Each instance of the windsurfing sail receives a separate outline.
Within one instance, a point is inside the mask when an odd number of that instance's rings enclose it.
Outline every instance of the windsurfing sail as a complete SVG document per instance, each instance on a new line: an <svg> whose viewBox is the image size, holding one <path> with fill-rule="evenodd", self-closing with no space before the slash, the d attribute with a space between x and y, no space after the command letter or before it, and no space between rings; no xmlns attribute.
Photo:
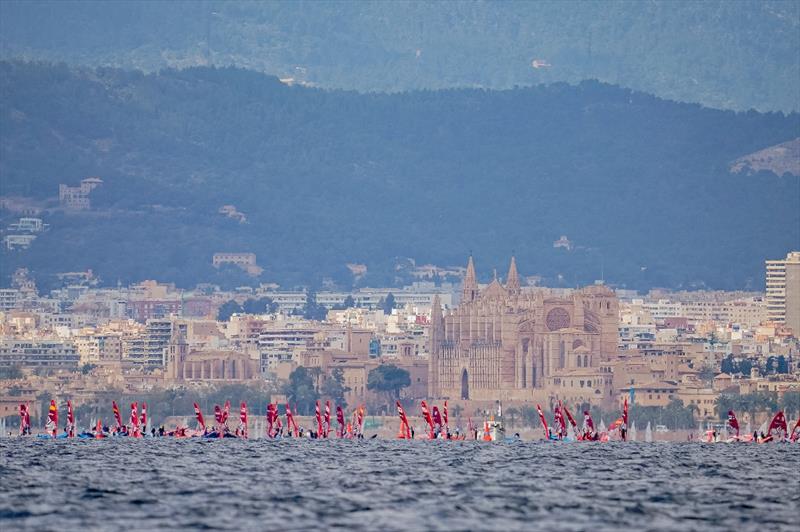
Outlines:
<svg viewBox="0 0 800 532"><path fill-rule="evenodd" d="M323 431L322 419L320 406L319 401L316 401L315 409L315 413L317 424L317 438L322 437Z"/></svg>
<svg viewBox="0 0 800 532"><path fill-rule="evenodd" d="M730 431L735 433L735 437L739 439L740 433L740 427L737 419L735 414L733 410L729 410L728 413L727 425Z"/></svg>
<svg viewBox="0 0 800 532"><path fill-rule="evenodd" d="M46 423L46 429L54 438L57 434L58 420L58 411L57 406L55 400L51 400L48 412L48 419Z"/></svg>
<svg viewBox="0 0 800 532"><path fill-rule="evenodd" d="M137 438L141 437L138 414L137 402L133 402L131 405L131 414L130 421L133 431L133 437Z"/></svg>
<svg viewBox="0 0 800 532"><path fill-rule="evenodd" d="M587 409L584 412L584 417L583 430L584 438L590 438L594 437L595 431L594 423L590 413Z"/></svg>
<svg viewBox="0 0 800 532"><path fill-rule="evenodd" d="M330 401L326 399L325 407L323 425L323 436L328 439L331 426L331 414Z"/></svg>
<svg viewBox="0 0 800 532"><path fill-rule="evenodd" d="M561 409L560 402L554 409L554 424L556 428L558 437L559 439L563 438L566 434L566 424Z"/></svg>
<svg viewBox="0 0 800 532"><path fill-rule="evenodd" d="M140 419L141 426L143 431L147 431L147 406L146 402L142 402L142 407Z"/></svg>
<svg viewBox="0 0 800 532"><path fill-rule="evenodd" d="M364 431L364 426L365 408L362 404L357 411L358 414L356 428L357 426L357 435L363 435Z"/></svg>
<svg viewBox="0 0 800 532"><path fill-rule="evenodd" d="M785 438L788 433L788 429L785 417L783 411L778 411L773 418L769 426L767 433L774 438L779 440Z"/></svg>
<svg viewBox="0 0 800 532"><path fill-rule="evenodd" d="M443 423L441 415L438 408L435 404L432 409L433 419L434 423L437 431L441 432L443 428Z"/></svg>
<svg viewBox="0 0 800 532"><path fill-rule="evenodd" d="M30 421L27 404L22 403L19 405L20 425L20 435L26 435L30 433Z"/></svg>
<svg viewBox="0 0 800 532"><path fill-rule="evenodd" d="M75 422L74 415L70 399L67 402L67 435L71 438L75 436Z"/></svg>
<svg viewBox="0 0 800 532"><path fill-rule="evenodd" d="M449 428L448 409L448 403L445 399L442 413L445 429L449 434Z"/></svg>
<svg viewBox="0 0 800 532"><path fill-rule="evenodd" d="M248 430L247 407L245 402L241 402L240 409L240 425L237 431L239 436L246 439L248 436Z"/></svg>
<svg viewBox="0 0 800 532"><path fill-rule="evenodd" d="M398 435L398 438L403 439L411 439L410 426L408 422L407 417L401 404L399 400L396 403L399 419L400 417L400 427Z"/></svg>
<svg viewBox="0 0 800 532"><path fill-rule="evenodd" d="M622 420L621 433L622 440L624 441L627 439L628 419L628 400L627 395L624 399Z"/></svg>
<svg viewBox="0 0 800 532"><path fill-rule="evenodd" d="M423 415L423 417L429 426L429 438L433 440L435 436L434 429L434 422L431 415L426 402L423 399L421 402L421 408Z"/></svg>
<svg viewBox="0 0 800 532"><path fill-rule="evenodd" d="M344 413L340 405L337 405L336 410L337 421L339 428L336 435L340 438L344 437L345 429Z"/></svg>
<svg viewBox="0 0 800 532"><path fill-rule="evenodd" d="M226 424L230 414L230 410L231 406L230 400L226 400L223 410L222 415L222 425Z"/></svg>
<svg viewBox="0 0 800 532"><path fill-rule="evenodd" d="M577 428L577 424L574 418L570 412L569 411L566 405L562 405L563 411L572 427L575 429Z"/></svg>
<svg viewBox="0 0 800 532"><path fill-rule="evenodd" d="M274 404L270 403L267 406L266 419L267 417L267 434L268 438L275 438L275 433L274 426L277 416L277 412Z"/></svg>
<svg viewBox="0 0 800 532"><path fill-rule="evenodd" d="M800 441L800 419L799 417L791 433L790 440L793 442Z"/></svg>
<svg viewBox="0 0 800 532"><path fill-rule="evenodd" d="M122 425L123 427L120 411L116 402L112 400L112 408L116 423L117 424L116 429L118 432L122 430Z"/></svg>
<svg viewBox="0 0 800 532"><path fill-rule="evenodd" d="M196 417L198 423L199 429L204 432L206 428L202 412L199 405L195 402L193 403Z"/></svg>
<svg viewBox="0 0 800 532"><path fill-rule="evenodd" d="M537 404L536 407L544 432L545 436L545 438L549 438L549 429L546 420L545 416L539 404Z"/></svg>
<svg viewBox="0 0 800 532"><path fill-rule="evenodd" d="M287 429L292 436L297 436L299 432L298 427L294 419L292 411L290 407L289 403L286 403L286 409Z"/></svg>

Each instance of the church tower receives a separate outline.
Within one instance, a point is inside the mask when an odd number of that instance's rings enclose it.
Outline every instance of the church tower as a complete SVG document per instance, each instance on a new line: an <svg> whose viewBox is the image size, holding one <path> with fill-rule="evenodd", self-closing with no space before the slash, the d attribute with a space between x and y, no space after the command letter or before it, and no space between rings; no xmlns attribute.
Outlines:
<svg viewBox="0 0 800 532"><path fill-rule="evenodd" d="M513 295L519 294L521 289L520 284L519 276L516 265L515 257L512 255L511 262L509 268L505 287L508 292Z"/></svg>
<svg viewBox="0 0 800 532"><path fill-rule="evenodd" d="M470 255L464 280L461 303L469 303L475 301L477 298L479 293L475 270L472 256Z"/></svg>

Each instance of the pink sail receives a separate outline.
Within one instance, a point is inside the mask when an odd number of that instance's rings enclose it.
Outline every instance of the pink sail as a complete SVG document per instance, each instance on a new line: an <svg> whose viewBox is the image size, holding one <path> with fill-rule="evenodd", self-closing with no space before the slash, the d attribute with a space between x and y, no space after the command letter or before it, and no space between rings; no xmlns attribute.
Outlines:
<svg viewBox="0 0 800 532"><path fill-rule="evenodd" d="M323 437L328 438L330 430L331 424L331 414L330 401L326 400L323 425Z"/></svg>
<svg viewBox="0 0 800 532"><path fill-rule="evenodd" d="M112 405L113 415L114 415L117 426L117 428L116 426L117 431L121 431L123 425L121 416L119 408L116 402L112 400Z"/></svg>
<svg viewBox="0 0 800 532"><path fill-rule="evenodd" d="M793 442L800 441L800 419L799 417L792 431L790 439Z"/></svg>
<svg viewBox="0 0 800 532"><path fill-rule="evenodd" d="M321 413L320 405L319 401L316 401L315 412L316 419L317 423L317 436L318 438L322 437L323 431L323 427Z"/></svg>
<svg viewBox="0 0 800 532"><path fill-rule="evenodd" d="M22 403L19 405L20 427L20 435L24 435L28 434L29 430L28 420L27 415L27 405Z"/></svg>
<svg viewBox="0 0 800 532"><path fill-rule="evenodd" d="M296 436L299 434L298 427L295 420L291 409L289 403L286 403L286 409L287 429L292 436Z"/></svg>
<svg viewBox="0 0 800 532"><path fill-rule="evenodd" d="M574 418L566 406L567 405L562 405L563 411L566 415L567 418L573 429L577 428L577 424Z"/></svg>
<svg viewBox="0 0 800 532"><path fill-rule="evenodd" d="M75 436L75 422L73 410L70 399L67 402L67 435L71 438Z"/></svg>
<svg viewBox="0 0 800 532"><path fill-rule="evenodd" d="M241 402L240 409L240 425L236 432L238 436L245 439L248 438L248 424L247 407L245 402Z"/></svg>
<svg viewBox="0 0 800 532"><path fill-rule="evenodd" d="M544 432L545 436L545 438L549 438L549 428L547 424L546 419L542 410L539 404L537 404L536 407Z"/></svg>
<svg viewBox="0 0 800 532"><path fill-rule="evenodd" d="M445 399L442 413L443 417L443 420L445 427L449 427L448 410L448 403Z"/></svg>
<svg viewBox="0 0 800 532"><path fill-rule="evenodd" d="M396 403L399 419L400 417L400 429L398 434L398 438L403 439L411 439L410 425L409 425L406 414L399 400Z"/></svg>
<svg viewBox="0 0 800 532"><path fill-rule="evenodd" d="M421 402L421 408L423 415L423 417L429 426L429 438L433 440L435 436L434 431L434 422L431 415L426 402L423 399Z"/></svg>
<svg viewBox="0 0 800 532"><path fill-rule="evenodd" d="M143 401L142 406L140 420L140 425L141 423L142 430L146 430L147 424L147 404Z"/></svg>
<svg viewBox="0 0 800 532"><path fill-rule="evenodd" d="M769 436L781 438L785 437L788 433L788 429L785 417L783 411L778 411L773 418L769 426L768 433Z"/></svg>
<svg viewBox="0 0 800 532"><path fill-rule="evenodd" d="M340 438L344 437L345 433L345 427L344 414L342 409L340 405L337 405L336 409L336 413L337 421L339 428L336 435Z"/></svg>
<svg viewBox="0 0 800 532"><path fill-rule="evenodd" d="M740 427L737 419L735 414L733 410L729 410L727 424L731 431L735 432L735 436L738 438L740 434Z"/></svg>
<svg viewBox="0 0 800 532"><path fill-rule="evenodd" d="M196 417L198 424L200 430L204 432L206 427L203 415L199 405L195 402L194 404L193 402Z"/></svg>
<svg viewBox="0 0 800 532"><path fill-rule="evenodd" d="M136 402L131 404L131 414L130 421L133 431L133 437L137 438L141 437L139 423L137 404Z"/></svg>

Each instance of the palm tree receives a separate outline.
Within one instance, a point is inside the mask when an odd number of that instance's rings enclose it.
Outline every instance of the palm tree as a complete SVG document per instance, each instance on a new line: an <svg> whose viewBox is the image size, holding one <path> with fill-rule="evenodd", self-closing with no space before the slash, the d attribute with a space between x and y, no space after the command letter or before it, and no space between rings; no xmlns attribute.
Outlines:
<svg viewBox="0 0 800 532"><path fill-rule="evenodd" d="M513 407L506 409L505 413L510 419L509 423L509 427L516 427L516 420L523 414L517 407Z"/></svg>

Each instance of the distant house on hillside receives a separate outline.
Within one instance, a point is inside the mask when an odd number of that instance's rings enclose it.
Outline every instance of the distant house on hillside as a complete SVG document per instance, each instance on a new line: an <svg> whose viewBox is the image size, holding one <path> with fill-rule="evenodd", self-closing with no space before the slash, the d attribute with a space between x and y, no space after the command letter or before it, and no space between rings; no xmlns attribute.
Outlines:
<svg viewBox="0 0 800 532"><path fill-rule="evenodd" d="M61 206L69 210L89 210L91 207L89 196L94 189L103 184L102 179L95 177L91 177L81 180L80 186L76 187L72 187L65 184L59 184L59 202Z"/></svg>

